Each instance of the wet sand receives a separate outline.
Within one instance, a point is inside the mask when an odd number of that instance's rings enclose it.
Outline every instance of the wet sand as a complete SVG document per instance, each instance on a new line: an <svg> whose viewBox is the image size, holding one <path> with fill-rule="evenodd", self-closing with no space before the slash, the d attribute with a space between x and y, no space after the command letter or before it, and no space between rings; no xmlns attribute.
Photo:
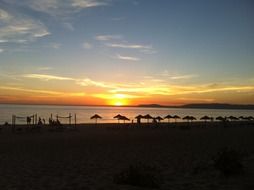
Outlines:
<svg viewBox="0 0 254 190"><path fill-rule="evenodd" d="M158 168L163 179L160 189L177 189L175 190L190 189L254 189L254 128L252 124L244 125L239 126L239 123L234 123L230 126L224 127L219 123L209 124L204 128L204 123L194 123L189 126L186 123L156 126L146 124L141 127L136 127L130 124L81 124L77 126L77 130L49 131L48 127L42 128L40 132L36 131L26 131L24 126L17 126L24 128L15 134L11 133L11 127L4 127L1 132L0 137L0 189L52 189L56 190L65 189L135 189L147 189L140 187L134 187L130 185L121 185L114 183L113 177L132 164L141 163L154 166ZM245 152L249 155L244 158L243 162L245 169L244 174L236 176L226 177L214 168L212 164L212 159L216 153L224 147L228 147Z"/></svg>

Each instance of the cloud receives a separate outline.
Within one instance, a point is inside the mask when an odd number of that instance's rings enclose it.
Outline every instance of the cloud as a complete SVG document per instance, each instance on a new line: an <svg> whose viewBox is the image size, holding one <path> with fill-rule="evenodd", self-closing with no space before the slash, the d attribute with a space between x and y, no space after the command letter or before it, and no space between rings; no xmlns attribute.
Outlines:
<svg viewBox="0 0 254 190"><path fill-rule="evenodd" d="M188 79L190 79L198 77L198 75L191 74L193 75L183 75L175 76L171 76L170 79L175 80Z"/></svg>
<svg viewBox="0 0 254 190"><path fill-rule="evenodd" d="M0 26L1 24L0 31L0 38L2 43L12 42L13 43L19 43L30 42L36 40L37 38L41 38L50 34L48 30L44 24L39 21L33 19L26 16L15 13L8 12L2 9L0 9Z"/></svg>
<svg viewBox="0 0 254 190"><path fill-rule="evenodd" d="M20 87L4 86L0 86L0 89L5 90L17 91L33 93L40 94L46 94L55 96L59 97L60 96L73 96L78 97L82 96L80 97L87 95L83 92L75 92L69 93L57 91L43 90L36 89L32 89L28 88L30 89Z"/></svg>
<svg viewBox="0 0 254 190"><path fill-rule="evenodd" d="M91 49L92 48L92 44L87 42L84 42L82 45L83 48L86 49Z"/></svg>
<svg viewBox="0 0 254 190"><path fill-rule="evenodd" d="M32 10L45 13L55 17L57 16L61 16L61 17L74 13L78 12L81 10L88 8L108 5L108 1L102 0L21 0L23 1L17 0L4 0L6 3L10 3L20 6L32 9Z"/></svg>
<svg viewBox="0 0 254 190"><path fill-rule="evenodd" d="M108 4L104 1L92 0L71 0L71 5L74 7L82 8L86 8L100 6L105 6Z"/></svg>
<svg viewBox="0 0 254 190"><path fill-rule="evenodd" d="M50 44L46 47L49 47L55 49L59 49L61 46L61 44L59 43L48 43Z"/></svg>
<svg viewBox="0 0 254 190"><path fill-rule="evenodd" d="M75 80L75 79L67 77L56 76L52 75L36 74L24 74L26 75L23 75L23 77L28 78L30 78L44 80L48 81L51 80L63 80L61 81L65 80L69 81L74 80Z"/></svg>
<svg viewBox="0 0 254 190"><path fill-rule="evenodd" d="M141 45L137 44L131 44L115 43L108 43L110 44L106 44L106 46L116 48L120 48L135 49L152 49L152 47L150 46Z"/></svg>
<svg viewBox="0 0 254 190"><path fill-rule="evenodd" d="M63 25L65 28L71 31L74 31L75 29L72 24L68 22L64 22Z"/></svg>
<svg viewBox="0 0 254 190"><path fill-rule="evenodd" d="M140 59L136 57L124 56L123 56L119 54L116 56L117 59L127 61L139 61Z"/></svg>
<svg viewBox="0 0 254 190"><path fill-rule="evenodd" d="M94 81L88 78L85 79L78 79L77 78L76 83L82 86L93 86L105 88L110 88L115 87L109 84L106 84L103 82Z"/></svg>
<svg viewBox="0 0 254 190"><path fill-rule="evenodd" d="M54 68L50 67L39 67L38 70L41 71L52 70Z"/></svg>
<svg viewBox="0 0 254 190"><path fill-rule="evenodd" d="M122 39L122 36L120 35L98 35L94 37L96 38L95 39L99 41L104 41L117 40Z"/></svg>
<svg viewBox="0 0 254 190"><path fill-rule="evenodd" d="M4 86L0 86L0 89L5 90L12 90L17 91L30 92L35 93L46 94L55 95L59 95L63 94L61 92L53 91L43 90L31 89L27 89L19 87Z"/></svg>

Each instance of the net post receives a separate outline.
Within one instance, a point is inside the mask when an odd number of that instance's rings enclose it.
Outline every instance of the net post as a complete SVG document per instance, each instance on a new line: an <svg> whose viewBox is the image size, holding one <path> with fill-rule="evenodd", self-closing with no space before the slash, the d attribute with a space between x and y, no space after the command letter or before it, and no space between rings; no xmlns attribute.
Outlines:
<svg viewBox="0 0 254 190"><path fill-rule="evenodd" d="M35 115L35 124L37 124L37 112Z"/></svg>
<svg viewBox="0 0 254 190"><path fill-rule="evenodd" d="M74 119L75 125L74 125L76 129L76 114L75 112Z"/></svg>
<svg viewBox="0 0 254 190"><path fill-rule="evenodd" d="M16 116L14 115L12 115L12 132L16 131L15 130L15 124Z"/></svg>
<svg viewBox="0 0 254 190"><path fill-rule="evenodd" d="M69 126L71 126L71 113L69 113Z"/></svg>

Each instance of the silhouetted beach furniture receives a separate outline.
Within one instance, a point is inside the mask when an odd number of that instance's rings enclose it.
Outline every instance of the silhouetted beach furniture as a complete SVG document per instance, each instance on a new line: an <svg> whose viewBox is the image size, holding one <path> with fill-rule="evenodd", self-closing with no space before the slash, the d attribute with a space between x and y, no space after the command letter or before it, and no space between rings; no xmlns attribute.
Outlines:
<svg viewBox="0 0 254 190"><path fill-rule="evenodd" d="M240 120L236 117L234 116L230 116L227 118L231 121L235 121Z"/></svg>
<svg viewBox="0 0 254 190"><path fill-rule="evenodd" d="M181 119L186 120L187 120L188 124L190 121L190 116L186 116Z"/></svg>
<svg viewBox="0 0 254 190"><path fill-rule="evenodd" d="M113 117L113 118L118 120L118 124L119 122L119 121L122 116L123 115L119 114Z"/></svg>
<svg viewBox="0 0 254 190"><path fill-rule="evenodd" d="M164 117L164 119L168 119L168 123L170 123L170 119L174 118L172 117L174 116L168 115Z"/></svg>
<svg viewBox="0 0 254 190"><path fill-rule="evenodd" d="M220 116L215 118L217 119L215 120L221 121L223 123L223 127L227 127L228 126L227 121L228 123L227 117L224 117Z"/></svg>
<svg viewBox="0 0 254 190"><path fill-rule="evenodd" d="M207 120L211 120L212 119L208 116L204 116L199 119L201 120L205 120L203 121L207 122Z"/></svg>
<svg viewBox="0 0 254 190"><path fill-rule="evenodd" d="M159 123L164 119L162 117L158 116L154 118L156 119L155 120L159 122Z"/></svg>
<svg viewBox="0 0 254 190"><path fill-rule="evenodd" d="M216 117L216 120L221 121L227 120L225 119L227 118L220 116Z"/></svg>
<svg viewBox="0 0 254 190"><path fill-rule="evenodd" d="M27 125L30 125L31 123L31 118L29 117L27 117Z"/></svg>
<svg viewBox="0 0 254 190"><path fill-rule="evenodd" d="M97 114L96 114L91 117L89 118L91 119L95 119L95 123L97 124L97 120L100 119L102 119L102 117Z"/></svg>
<svg viewBox="0 0 254 190"><path fill-rule="evenodd" d="M154 118L150 115L148 114L147 114L142 118L147 119L147 123L149 123L149 120Z"/></svg>
<svg viewBox="0 0 254 190"><path fill-rule="evenodd" d="M175 124L177 121L177 119L181 119L181 117L177 115L175 115L171 118L175 119Z"/></svg>
<svg viewBox="0 0 254 190"><path fill-rule="evenodd" d="M137 119L137 123L138 125L141 124L141 119L144 118L142 115L139 115L134 118Z"/></svg>
<svg viewBox="0 0 254 190"><path fill-rule="evenodd" d="M130 121L130 119L125 116L121 116L120 118L119 116L119 120L123 120L125 124L125 121Z"/></svg>

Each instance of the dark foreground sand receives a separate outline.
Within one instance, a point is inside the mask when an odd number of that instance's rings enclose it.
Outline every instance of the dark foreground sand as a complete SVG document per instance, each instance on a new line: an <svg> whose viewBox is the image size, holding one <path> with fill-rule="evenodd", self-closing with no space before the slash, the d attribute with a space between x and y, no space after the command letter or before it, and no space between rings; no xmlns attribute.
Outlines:
<svg viewBox="0 0 254 190"><path fill-rule="evenodd" d="M103 125L88 125L78 126L78 131L51 132L43 128L41 132L23 132L16 134L12 134L9 129L4 129L0 135L0 189L35 189L33 190L48 189L56 190L65 189L96 189L100 190L107 189L147 189L128 185L121 185L114 183L113 177L131 164L142 163L158 168L163 179L161 189L189 190L192 189L224 189L232 190L241 189L254 189L254 127L249 126L245 127L239 127L235 126L226 128L213 126L205 128L200 128L194 127L190 130L179 129L179 127L139 128L117 128L117 125ZM245 157L243 163L245 167L245 173L237 176L225 177L212 166L212 158L220 149L225 147L229 147L246 152L248 156Z"/></svg>

